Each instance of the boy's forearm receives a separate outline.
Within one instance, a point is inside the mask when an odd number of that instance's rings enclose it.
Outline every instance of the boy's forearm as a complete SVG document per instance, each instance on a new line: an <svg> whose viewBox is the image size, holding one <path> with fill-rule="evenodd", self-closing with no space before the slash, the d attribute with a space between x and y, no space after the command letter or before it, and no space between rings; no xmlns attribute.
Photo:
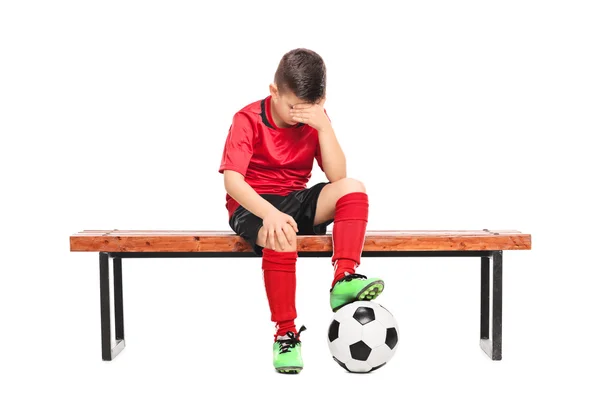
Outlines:
<svg viewBox="0 0 600 400"><path fill-rule="evenodd" d="M225 178L225 186L227 193L246 209L255 215L264 220L265 215L276 208L266 200L259 195L244 179L229 179Z"/></svg>
<svg viewBox="0 0 600 400"><path fill-rule="evenodd" d="M341 179L346 178L346 159L342 149L338 142L332 127L328 127L325 129L318 132L323 169L329 181L334 182Z"/></svg>

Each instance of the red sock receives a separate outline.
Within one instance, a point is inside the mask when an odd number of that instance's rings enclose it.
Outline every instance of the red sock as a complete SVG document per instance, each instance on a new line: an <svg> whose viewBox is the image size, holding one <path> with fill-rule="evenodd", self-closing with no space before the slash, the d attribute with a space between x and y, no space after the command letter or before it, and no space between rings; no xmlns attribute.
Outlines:
<svg viewBox="0 0 600 400"><path fill-rule="evenodd" d="M332 287L339 279L344 277L345 273L353 274L356 268L360 263L360 259L364 243L368 218L368 195L363 192L353 192L343 196L337 201L335 212L333 230L333 242L334 244L332 262L334 266L334 279L332 283Z"/></svg>
<svg viewBox="0 0 600 400"><path fill-rule="evenodd" d="M297 252L277 252L267 248L263 249L262 265L264 282L271 313L271 320L276 323L277 332L274 337L286 335L287 331L291 331L295 334L297 333L294 322L296 315L295 301L296 281L296 270Z"/></svg>

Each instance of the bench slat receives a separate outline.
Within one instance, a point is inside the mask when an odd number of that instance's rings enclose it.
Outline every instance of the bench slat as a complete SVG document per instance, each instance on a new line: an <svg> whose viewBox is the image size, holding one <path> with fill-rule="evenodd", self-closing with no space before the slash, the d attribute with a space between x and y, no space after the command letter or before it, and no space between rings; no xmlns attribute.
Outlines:
<svg viewBox="0 0 600 400"><path fill-rule="evenodd" d="M251 248L243 239L231 231L159 230L85 230L70 236L70 250L81 252L250 252ZM428 251L527 250L531 249L531 235L512 230L405 230L401 231L387 230L367 231L363 251ZM298 251L325 252L332 251L331 234L310 236L298 236Z"/></svg>
<svg viewBox="0 0 600 400"><path fill-rule="evenodd" d="M99 236L97 235L111 236L184 236L188 235L193 236L229 236L233 234L233 231L210 230L204 230L200 231L192 230L103 230L89 231L85 230L74 235L75 236ZM400 231L396 230L373 230L367 232L367 235L377 236L394 235L392 236L421 235L447 236L468 235L490 236L496 233L501 234L521 234L521 232L513 230L497 230L493 231L479 230L404 230Z"/></svg>

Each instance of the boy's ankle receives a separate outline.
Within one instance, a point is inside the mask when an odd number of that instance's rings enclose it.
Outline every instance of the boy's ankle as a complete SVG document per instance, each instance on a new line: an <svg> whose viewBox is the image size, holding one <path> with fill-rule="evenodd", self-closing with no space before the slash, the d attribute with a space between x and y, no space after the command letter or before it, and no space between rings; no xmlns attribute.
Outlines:
<svg viewBox="0 0 600 400"><path fill-rule="evenodd" d="M293 335L297 335L297 330L295 325L294 320L285 320L287 321L282 321L278 322L276 326L277 330L274 336L275 340L288 338L287 337L287 333L291 331Z"/></svg>
<svg viewBox="0 0 600 400"><path fill-rule="evenodd" d="M335 272L334 273L334 277L331 286L332 287L341 279L348 275L354 274L356 269L357 264L354 261L345 259L340 259L335 261L334 268Z"/></svg>

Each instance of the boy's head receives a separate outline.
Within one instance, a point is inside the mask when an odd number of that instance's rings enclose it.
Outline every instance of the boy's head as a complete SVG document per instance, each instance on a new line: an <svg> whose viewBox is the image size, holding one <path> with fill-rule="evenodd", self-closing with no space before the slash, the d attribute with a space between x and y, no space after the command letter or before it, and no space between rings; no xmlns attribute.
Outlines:
<svg viewBox="0 0 600 400"><path fill-rule="evenodd" d="M269 87L273 102L273 110L277 115L281 121L288 125L295 125L289 115L289 109L296 104L304 103L313 104L317 103L325 98L326 90L326 68L323 59L314 51L302 48L288 51L282 58L276 71L273 84Z"/></svg>

